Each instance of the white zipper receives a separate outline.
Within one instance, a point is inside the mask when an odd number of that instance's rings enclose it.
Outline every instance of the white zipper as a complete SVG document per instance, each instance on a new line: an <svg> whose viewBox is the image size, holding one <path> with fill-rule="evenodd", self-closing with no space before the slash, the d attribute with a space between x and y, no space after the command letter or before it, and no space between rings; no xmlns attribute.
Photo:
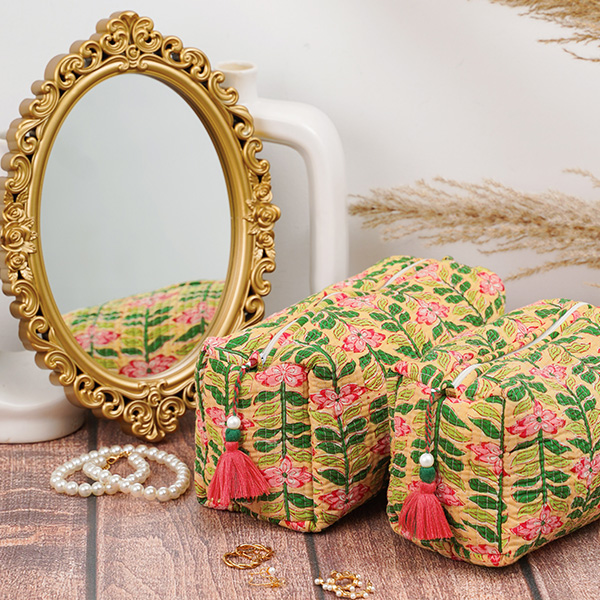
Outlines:
<svg viewBox="0 0 600 600"><path fill-rule="evenodd" d="M262 362L264 363L275 345L280 338L291 326L297 322L300 318L297 318L286 325L277 332L269 342L265 348L260 354ZM397 272L391 279L387 281L385 285L378 289L382 289L386 287L408 270L429 259L420 259ZM337 291L318 300L313 306L317 306L322 301L344 292L341 291Z"/></svg>
<svg viewBox="0 0 600 600"><path fill-rule="evenodd" d="M493 362L496 360L510 356L527 349L541 341L558 329L578 308L587 304L586 302L579 302L568 310L565 314L554 323L538 337L525 345L508 353L498 357L486 363L478 363L471 365L465 369L452 381L451 385L452 389L458 387L467 376L470 373L475 369L483 364L488 364Z"/></svg>
<svg viewBox="0 0 600 600"><path fill-rule="evenodd" d="M416 266L430 259L421 259L416 261L410 265L404 268L399 271L391 278L379 289L383 289L391 284L398 278L407 271Z"/></svg>

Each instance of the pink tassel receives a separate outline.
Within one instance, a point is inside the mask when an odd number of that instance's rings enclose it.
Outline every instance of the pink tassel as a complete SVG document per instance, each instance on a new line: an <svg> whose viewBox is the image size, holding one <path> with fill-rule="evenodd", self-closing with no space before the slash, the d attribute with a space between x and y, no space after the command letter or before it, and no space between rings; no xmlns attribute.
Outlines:
<svg viewBox="0 0 600 600"><path fill-rule="evenodd" d="M437 485L435 482L429 483L419 480L417 489L410 493L404 503L399 516L399 523L403 531L420 540L432 540L452 537L452 533L442 506L435 494Z"/></svg>
<svg viewBox="0 0 600 600"><path fill-rule="evenodd" d="M270 488L264 475L256 466L248 455L239 450L239 445L237 441L225 441L225 451L219 458L215 473L212 479L207 492L208 498L217 505L224 506L229 505L232 500L253 498L267 493Z"/></svg>

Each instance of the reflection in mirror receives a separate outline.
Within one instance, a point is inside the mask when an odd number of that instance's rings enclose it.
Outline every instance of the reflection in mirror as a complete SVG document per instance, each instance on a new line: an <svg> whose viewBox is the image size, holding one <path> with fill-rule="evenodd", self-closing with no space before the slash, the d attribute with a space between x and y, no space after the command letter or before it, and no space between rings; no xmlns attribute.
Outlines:
<svg viewBox="0 0 600 600"><path fill-rule="evenodd" d="M127 377L138 378L165 371L194 350L217 310L227 272L230 246L230 213L228 193L216 149L199 119L183 98L164 84L145 75L127 74L109 78L87 92L74 107L61 126L51 152L43 182L40 224L45 267L56 304L80 346L102 366Z"/></svg>

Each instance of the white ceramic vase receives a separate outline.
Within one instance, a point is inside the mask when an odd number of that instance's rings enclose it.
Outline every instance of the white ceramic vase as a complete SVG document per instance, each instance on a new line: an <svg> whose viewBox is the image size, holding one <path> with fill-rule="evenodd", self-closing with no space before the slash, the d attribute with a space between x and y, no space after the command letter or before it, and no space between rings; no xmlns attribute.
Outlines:
<svg viewBox="0 0 600 600"><path fill-rule="evenodd" d="M258 69L254 64L242 61L225 61L214 66L225 75L225 84L236 88L239 94L239 104L246 106L253 117L256 135L263 140L290 146L300 153L306 164L309 188L310 250L310 286L313 293L348 276L348 238L346 196L345 163L342 144L338 133L330 118L314 106L302 103L259 98L257 88Z"/></svg>

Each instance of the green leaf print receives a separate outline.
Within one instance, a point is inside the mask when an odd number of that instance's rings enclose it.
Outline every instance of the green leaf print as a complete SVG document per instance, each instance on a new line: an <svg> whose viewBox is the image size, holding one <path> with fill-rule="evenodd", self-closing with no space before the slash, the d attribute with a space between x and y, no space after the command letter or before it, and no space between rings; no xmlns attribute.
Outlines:
<svg viewBox="0 0 600 600"><path fill-rule="evenodd" d="M318 473L319 475L338 486L344 486L346 482L345 474L339 472L339 471L332 469L327 469Z"/></svg>

